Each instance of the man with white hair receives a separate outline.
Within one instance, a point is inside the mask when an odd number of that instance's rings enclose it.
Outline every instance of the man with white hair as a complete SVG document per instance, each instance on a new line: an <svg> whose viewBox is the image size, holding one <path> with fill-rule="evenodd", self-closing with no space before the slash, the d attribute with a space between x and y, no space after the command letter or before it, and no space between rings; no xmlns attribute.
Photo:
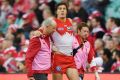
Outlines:
<svg viewBox="0 0 120 80"><path fill-rule="evenodd" d="M50 39L49 35L53 33L56 29L56 23L53 19L52 21L52 18L49 18L47 19L43 22L42 27L43 29L40 31L44 34L39 37L33 37L30 41L30 42L26 55L26 66L28 73L29 80L47 80L47 76L49 72L50 73L51 72L50 67L51 69L51 48Z"/></svg>

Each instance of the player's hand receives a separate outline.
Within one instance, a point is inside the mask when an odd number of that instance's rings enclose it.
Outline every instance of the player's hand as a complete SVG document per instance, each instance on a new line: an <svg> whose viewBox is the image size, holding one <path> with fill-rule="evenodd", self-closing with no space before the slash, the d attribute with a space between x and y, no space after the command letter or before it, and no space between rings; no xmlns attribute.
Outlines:
<svg viewBox="0 0 120 80"><path fill-rule="evenodd" d="M100 77L99 73L96 71L95 70L95 74L96 80L101 80Z"/></svg>
<svg viewBox="0 0 120 80"><path fill-rule="evenodd" d="M29 77L28 80L35 80L34 77Z"/></svg>

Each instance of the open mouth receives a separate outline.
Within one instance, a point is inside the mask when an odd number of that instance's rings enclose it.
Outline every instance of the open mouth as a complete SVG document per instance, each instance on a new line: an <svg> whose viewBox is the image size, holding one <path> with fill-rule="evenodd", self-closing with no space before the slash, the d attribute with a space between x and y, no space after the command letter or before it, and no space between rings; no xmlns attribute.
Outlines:
<svg viewBox="0 0 120 80"><path fill-rule="evenodd" d="M64 13L61 13L61 15L64 15Z"/></svg>

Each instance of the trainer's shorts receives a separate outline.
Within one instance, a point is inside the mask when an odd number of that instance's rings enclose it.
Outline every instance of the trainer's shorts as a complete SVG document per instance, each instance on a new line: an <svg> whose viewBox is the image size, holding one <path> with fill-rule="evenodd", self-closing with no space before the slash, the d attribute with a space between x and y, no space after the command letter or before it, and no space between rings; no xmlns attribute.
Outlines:
<svg viewBox="0 0 120 80"><path fill-rule="evenodd" d="M48 80L48 74L37 73L39 74L35 74L33 75L35 80Z"/></svg>

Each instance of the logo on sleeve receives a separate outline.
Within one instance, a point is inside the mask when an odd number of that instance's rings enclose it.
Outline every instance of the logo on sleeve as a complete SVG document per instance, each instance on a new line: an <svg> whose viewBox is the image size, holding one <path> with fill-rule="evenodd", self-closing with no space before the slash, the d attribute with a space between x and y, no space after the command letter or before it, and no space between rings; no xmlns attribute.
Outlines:
<svg viewBox="0 0 120 80"><path fill-rule="evenodd" d="M57 31L63 31L65 29L61 27L57 29L59 30Z"/></svg>

